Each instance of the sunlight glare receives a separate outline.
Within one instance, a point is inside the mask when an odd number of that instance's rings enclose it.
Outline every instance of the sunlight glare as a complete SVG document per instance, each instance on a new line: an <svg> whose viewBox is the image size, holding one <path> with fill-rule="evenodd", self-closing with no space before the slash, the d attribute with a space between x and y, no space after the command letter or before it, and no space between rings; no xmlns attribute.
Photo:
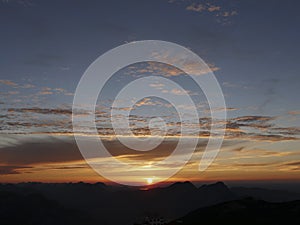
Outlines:
<svg viewBox="0 0 300 225"><path fill-rule="evenodd" d="M153 182L153 179L151 178L146 178L148 186L149 184L150 186Z"/></svg>

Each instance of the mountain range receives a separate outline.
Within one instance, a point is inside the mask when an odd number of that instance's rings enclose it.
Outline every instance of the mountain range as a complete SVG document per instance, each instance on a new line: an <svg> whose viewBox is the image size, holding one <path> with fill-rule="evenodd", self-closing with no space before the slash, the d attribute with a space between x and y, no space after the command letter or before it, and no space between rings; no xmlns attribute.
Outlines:
<svg viewBox="0 0 300 225"><path fill-rule="evenodd" d="M202 213L206 214L205 209L209 211L219 210L220 204L228 204L243 205L243 199L250 197L254 198L255 204L264 205L262 201L268 202L266 204L277 204L271 202L281 202L292 201L300 199L300 194L283 191L271 190L255 188L246 188L240 187L230 188L222 182L197 187L190 182L178 182L166 187L158 187L147 190L142 190L126 187L122 187L110 186L103 183L87 184L89 183L36 183L0 184L0 211L7 210L0 214L1 221L7 221L4 225L12 225L19 224L20 221L8 223L10 216L13 220L18 214L18 218L24 217L23 221L27 220L32 222L22 224L40 225L47 224L52 224L51 219L47 219L49 223L45 222L46 218L56 218L55 221L63 221L54 224L90 224L113 225L131 225L150 215L157 217L162 217L174 224L178 224L179 218L183 221L190 221L186 216L191 217L193 221L197 221L198 216L202 219ZM52 217L47 214L49 211L54 213ZM16 207L5 207L8 205L12 206L16 204ZM36 219L31 221L30 215ZM245 204L251 203L251 201L245 201ZM218 207L216 208L206 208L208 207ZM77 222L72 222L71 218Z"/></svg>

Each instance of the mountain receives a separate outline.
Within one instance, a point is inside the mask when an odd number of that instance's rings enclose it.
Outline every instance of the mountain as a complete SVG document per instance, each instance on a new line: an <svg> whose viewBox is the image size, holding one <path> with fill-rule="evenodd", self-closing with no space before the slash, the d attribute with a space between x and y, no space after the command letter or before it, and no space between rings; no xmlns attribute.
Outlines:
<svg viewBox="0 0 300 225"><path fill-rule="evenodd" d="M49 200L42 195L35 193L36 194L23 195L17 194L12 192L0 191L0 224L7 225L53 225L51 224L60 225L70 224L75 225L91 225L99 223L101 221L97 220L91 219L89 215L81 211L72 209L68 209L64 207L55 201ZM101 224L105 225L102 220Z"/></svg>
<svg viewBox="0 0 300 225"><path fill-rule="evenodd" d="M27 202L24 200L32 201L29 196L35 195L44 196L41 202L41 211L47 212L47 208L42 208L50 201L54 202L53 209L57 213L61 212L61 217L70 213L69 210L76 210L74 218L79 215L85 215L94 221L102 221L98 224L119 225L131 225L150 215L157 217L162 217L168 221L171 221L182 217L195 210L222 203L238 200L247 196L252 196L258 199L269 201L272 200L287 201L300 199L299 195L288 192L267 190L265 189L233 188L229 188L222 182L197 187L190 182L178 182L166 187L158 187L147 190L141 190L134 188L119 186L110 186L102 183L90 184L81 182L77 183L62 183L58 184L52 183L31 183L9 184L0 184L0 192L7 192L15 194L14 201ZM23 215L22 207L16 207L15 212L16 216ZM39 210L37 205L27 207L33 211ZM0 205L8 204L1 198L0 199ZM76 223L64 223L67 225ZM81 222L79 218L76 222ZM44 217L47 218L47 213ZM34 215L29 213L28 215Z"/></svg>
<svg viewBox="0 0 300 225"><path fill-rule="evenodd" d="M150 215L158 215L170 220L172 220L185 215L191 211L203 206L206 206L234 199L237 197L233 194L225 184L220 182L215 184L203 186L199 188L195 187L191 182L178 182L166 187L155 188L148 190L143 190L120 188L114 188L101 183L95 184L76 183L60 184L27 183L12 185L0 185L0 190L3 189L26 195L34 193L39 193L67 208L74 208L86 213L99 220L107 221L113 225L132 225L136 219Z"/></svg>
<svg viewBox="0 0 300 225"><path fill-rule="evenodd" d="M252 198L245 198L247 199L236 200L218 204L213 206L203 207L197 210L192 212L181 218L169 223L169 225L200 225L198 224L215 225L219 224L228 225L238 225L242 224L247 225L273 225L300 224L300 201L296 201L279 203L272 203L261 200L256 200Z"/></svg>
<svg viewBox="0 0 300 225"><path fill-rule="evenodd" d="M267 201L274 202L291 201L300 199L300 193L296 193L288 191L278 190L274 190L259 188L253 188L237 187L233 187L235 188L231 188L231 190L234 194L240 198L250 197L249 196Z"/></svg>

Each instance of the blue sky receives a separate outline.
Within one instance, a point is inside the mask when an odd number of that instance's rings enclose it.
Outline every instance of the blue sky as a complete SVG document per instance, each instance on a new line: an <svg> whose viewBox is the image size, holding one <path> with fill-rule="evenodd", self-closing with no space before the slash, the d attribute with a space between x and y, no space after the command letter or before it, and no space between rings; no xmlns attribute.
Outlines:
<svg viewBox="0 0 300 225"><path fill-rule="evenodd" d="M299 57L299 46L297 42L300 34L297 28L299 20L297 1L288 1L284 3L277 1L271 3L264 1L225 1L221 3L208 2L221 9L211 12L206 9L200 11L186 10L190 6L206 5L206 2L174 1L176 2L158 1L149 2L131 1L130 3L109 1L103 2L91 1L87 4L82 1L57 1L45 2L25 1L21 3L17 1L2 1L1 6L1 20L6 22L1 24L1 79L10 80L19 84L32 84L37 87L62 88L71 93L74 91L81 76L89 64L100 55L114 47L129 41L150 39L165 40L177 43L190 48L208 62L219 68L215 73L225 92L228 96L227 101L228 106L240 108L246 113L251 111L244 109L248 107L259 108L250 112L270 115L285 113L289 110L297 110L297 97L299 93L298 61ZM71 96L53 99L47 95L49 102L64 101L69 104L72 100ZM236 12L231 16L224 16L220 15L229 12ZM31 91L27 89L20 91L21 96ZM2 84L3 90L7 88Z"/></svg>

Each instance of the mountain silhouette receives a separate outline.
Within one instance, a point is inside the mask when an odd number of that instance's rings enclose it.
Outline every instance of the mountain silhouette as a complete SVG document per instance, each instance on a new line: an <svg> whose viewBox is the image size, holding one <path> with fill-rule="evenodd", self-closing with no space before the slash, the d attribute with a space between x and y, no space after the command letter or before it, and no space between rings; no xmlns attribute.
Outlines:
<svg viewBox="0 0 300 225"><path fill-rule="evenodd" d="M67 209L55 201L49 200L42 195L37 193L26 195L22 195L10 192L0 191L0 224L7 225L20 225L18 224L27 225L64 225L68 224L77 225L91 225L101 222L98 220L94 220L87 214L78 210L71 209Z"/></svg>
<svg viewBox="0 0 300 225"><path fill-rule="evenodd" d="M262 199L266 201L274 202L287 201L291 201L295 200L300 199L300 193L296 193L288 191L277 190L273 190L260 188L253 188L237 187L233 187L235 188L231 188L231 191L241 198L249 197L250 196L258 199Z"/></svg>
<svg viewBox="0 0 300 225"><path fill-rule="evenodd" d="M57 213L57 219L64 221L68 221L64 216L74 213L74 218L80 215L90 218L93 221L102 221L97 224L124 225L132 225L140 218L144 218L150 215L154 215L158 217L162 217L168 221L172 221L182 217L195 210L201 208L241 199L247 196L251 196L265 200L270 200L276 201L275 194L280 192L260 188L259 190L246 188L229 188L222 182L215 183L198 187L190 182L178 182L166 187L158 187L147 190L143 190L122 186L112 186L101 183L91 184L80 182L78 183L31 183L9 184L0 184L0 192L14 194L14 198L3 198L9 201L5 203L2 198L0 199L1 209L7 204L13 205L12 202L17 201L17 205L21 205L27 201L32 201L30 196L37 195L41 196L41 207L39 210L37 204L26 208L30 211L40 210L45 213L49 210ZM287 201L294 200L300 197L292 193L281 191L279 201ZM23 215L22 207L16 207L14 211L15 215ZM55 203L49 209L45 206L50 202ZM13 207L12 209L8 215L13 215ZM80 218L75 221L80 224ZM67 222L63 224L77 224ZM48 218L47 214L41 217ZM28 212L28 216L33 214ZM264 195L267 199L263 199Z"/></svg>
<svg viewBox="0 0 300 225"><path fill-rule="evenodd" d="M181 218L169 223L169 225L197 225L201 224L212 225L222 224L227 225L273 225L300 224L300 201L296 201L279 203L272 203L261 200L257 200L252 198L245 198L247 199L236 200L218 204L213 206L203 207L197 210L192 212Z"/></svg>

